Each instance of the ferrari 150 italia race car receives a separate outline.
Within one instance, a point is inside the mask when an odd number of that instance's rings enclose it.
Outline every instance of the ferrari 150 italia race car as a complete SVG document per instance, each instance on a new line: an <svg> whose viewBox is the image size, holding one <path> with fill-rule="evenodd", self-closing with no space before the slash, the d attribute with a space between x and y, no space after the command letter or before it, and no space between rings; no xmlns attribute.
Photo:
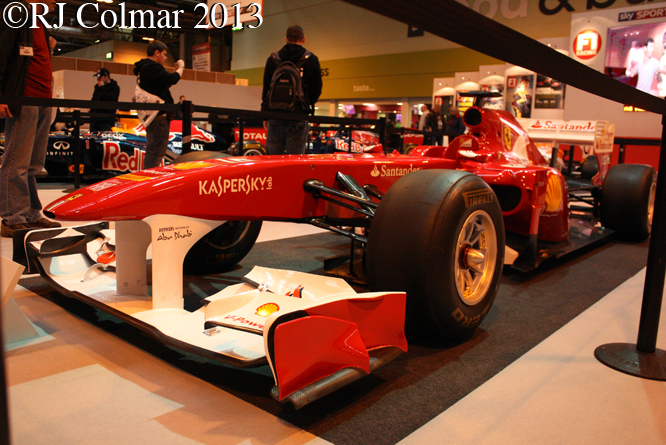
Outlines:
<svg viewBox="0 0 666 445"><path fill-rule="evenodd" d="M384 152L380 145L368 152L311 155L234 157L206 152L189 153L167 166L122 175L85 187L46 206L44 214L61 221L108 221L116 223L112 234L101 225L31 231L15 239L15 260L20 257L29 270L37 270L60 291L113 314L169 343L239 367L270 363L275 379L275 398L301 405L377 368L405 349L402 317L407 334L459 341L470 337L493 305L504 264L528 271L550 257L558 256L615 232L641 240L650 235L656 173L652 167L637 165L609 165L607 154L609 139L600 133L598 143L600 186L578 183L575 193L589 192L588 213L570 210L567 178L550 165L517 120L507 112L473 106L463 116L470 133L455 138L448 146L418 146L408 155ZM307 279L293 273L258 269L250 274L245 285L208 297L203 307L193 312L183 306L183 269L221 272L235 266L252 248L263 221L285 221L311 224L348 237L363 248L363 269L371 294L355 294L334 278ZM152 292L148 292L148 246L152 246Z"/></svg>
<svg viewBox="0 0 666 445"><path fill-rule="evenodd" d="M142 170L146 146L146 136L145 129L138 119L120 118L121 126L110 131L86 133L80 138L81 158L83 166L83 174L90 175L100 174L114 175ZM74 171L74 147L72 135L67 132L58 132L49 135L45 164L45 168L50 175L55 176L71 175ZM223 147L223 142L221 138L192 124L191 129L191 150L196 151L221 151ZM173 120L170 124L167 158L171 160L182 154L182 120Z"/></svg>

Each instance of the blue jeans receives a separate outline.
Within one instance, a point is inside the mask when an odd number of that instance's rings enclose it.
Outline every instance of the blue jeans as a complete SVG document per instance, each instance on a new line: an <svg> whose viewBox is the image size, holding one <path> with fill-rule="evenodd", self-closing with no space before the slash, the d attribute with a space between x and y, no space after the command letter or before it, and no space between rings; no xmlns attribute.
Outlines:
<svg viewBox="0 0 666 445"><path fill-rule="evenodd" d="M0 215L7 224L26 223L31 223L43 218L41 211L42 207L38 194L35 175L41 172L45 161L49 131L52 119L52 107L22 106L19 113L12 118L6 117L5 128L6 133L5 150L2 165L0 169Z"/></svg>
<svg viewBox="0 0 666 445"><path fill-rule="evenodd" d="M161 165L163 158L166 153L168 146L170 123L165 114L162 114L155 117L146 129L146 140L147 138L146 152L143 167L145 169L157 167Z"/></svg>
<svg viewBox="0 0 666 445"><path fill-rule="evenodd" d="M277 120L273 119L268 121L267 135L266 144L267 154L271 155L290 154L304 154L309 130L309 125L307 121L284 120Z"/></svg>

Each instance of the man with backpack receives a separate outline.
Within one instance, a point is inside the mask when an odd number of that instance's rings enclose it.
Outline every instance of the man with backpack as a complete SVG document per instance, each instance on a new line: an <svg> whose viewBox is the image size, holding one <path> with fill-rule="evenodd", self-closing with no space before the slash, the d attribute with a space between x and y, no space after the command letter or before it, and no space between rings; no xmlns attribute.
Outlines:
<svg viewBox="0 0 666 445"><path fill-rule="evenodd" d="M288 28L286 35L286 44L279 52L271 54L266 63L264 75L262 99L262 111L268 111L301 114L313 114L315 104L320 96L322 88L322 79L320 65L317 56L304 48L305 38L302 27L295 25ZM267 153L271 155L286 154L304 154L309 128L308 120L276 119L269 119L267 123L267 134L266 145Z"/></svg>

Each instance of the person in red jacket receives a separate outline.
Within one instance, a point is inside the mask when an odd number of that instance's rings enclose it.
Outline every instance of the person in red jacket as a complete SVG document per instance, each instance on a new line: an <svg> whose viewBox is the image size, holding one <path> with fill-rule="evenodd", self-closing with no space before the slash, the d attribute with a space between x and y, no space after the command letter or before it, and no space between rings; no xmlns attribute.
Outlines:
<svg viewBox="0 0 666 445"><path fill-rule="evenodd" d="M0 119L5 119L6 138L5 151L0 169L0 215L2 219L0 234L3 237L12 237L15 231L20 229L61 227L59 223L49 220L43 216L35 176L42 171L45 161L49 130L53 115L52 107L38 106L25 106L10 107L6 104L0 104ZM4 97L30 97L52 99L52 83L51 52L55 46L55 40L48 35L48 31L38 19L36 28L30 28L31 20L27 20L22 27L13 28L8 26L0 26L0 94ZM56 0L28 0L21 12L25 14L38 3L46 4L51 12L55 9Z"/></svg>

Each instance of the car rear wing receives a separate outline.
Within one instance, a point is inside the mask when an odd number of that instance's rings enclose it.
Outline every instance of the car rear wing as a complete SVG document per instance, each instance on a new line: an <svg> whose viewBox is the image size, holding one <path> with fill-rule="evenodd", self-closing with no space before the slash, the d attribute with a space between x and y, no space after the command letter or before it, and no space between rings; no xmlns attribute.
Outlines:
<svg viewBox="0 0 666 445"><path fill-rule="evenodd" d="M545 156L550 159L549 151L562 145L579 146L583 153L583 157L594 154L597 158L600 173L592 179L595 184L601 184L610 166L614 142L615 125L605 120L588 121L578 120L569 121L542 119L517 119ZM550 164L555 166L555 162Z"/></svg>

